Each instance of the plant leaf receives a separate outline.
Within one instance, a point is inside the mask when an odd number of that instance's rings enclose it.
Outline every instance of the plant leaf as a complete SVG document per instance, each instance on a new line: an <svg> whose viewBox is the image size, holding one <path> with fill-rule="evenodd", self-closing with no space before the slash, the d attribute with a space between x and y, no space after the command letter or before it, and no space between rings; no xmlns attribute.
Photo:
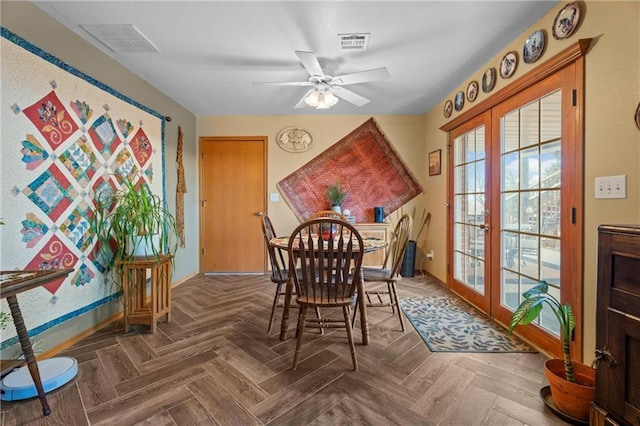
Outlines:
<svg viewBox="0 0 640 426"><path fill-rule="evenodd" d="M526 325L532 322L539 314L543 306L544 298L536 297L523 300L511 317L509 332L511 332L518 325Z"/></svg>
<svg viewBox="0 0 640 426"><path fill-rule="evenodd" d="M548 285L546 281L541 281L539 284L532 288L526 291L523 295L524 298L527 299L532 296L542 294L547 294L548 292Z"/></svg>

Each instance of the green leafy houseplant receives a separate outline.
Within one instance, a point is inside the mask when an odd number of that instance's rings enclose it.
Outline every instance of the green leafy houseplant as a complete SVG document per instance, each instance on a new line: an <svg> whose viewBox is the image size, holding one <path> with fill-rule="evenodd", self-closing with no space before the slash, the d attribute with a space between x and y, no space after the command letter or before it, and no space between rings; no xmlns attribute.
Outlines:
<svg viewBox="0 0 640 426"><path fill-rule="evenodd" d="M540 283L523 294L524 299L512 315L508 332L512 332L517 325L525 325L530 323L539 316L545 304L550 307L559 322L563 355L562 359L548 359L545 363L545 375L549 383L549 388L554 407L559 411L575 419L588 420L589 416L590 405L595 396L595 370L591 367L580 362L571 360L570 342L575 326L575 319L570 304L562 303L549 293L549 287L546 281L541 281Z"/></svg>
<svg viewBox="0 0 640 426"><path fill-rule="evenodd" d="M548 293L549 286L546 281L542 281L537 285L527 291L523 294L524 299L512 315L510 322L509 332L511 333L517 325L527 325L537 318L541 312L545 303L550 307L558 320L560 327L565 373L566 379L572 383L576 383L574 372L574 367L570 351L570 341L575 325L575 321L570 304L562 304L552 295Z"/></svg>
<svg viewBox="0 0 640 426"><path fill-rule="evenodd" d="M341 186L341 182L339 180L336 185L328 185L327 195L330 202L332 206L341 206L347 194L347 191L343 191Z"/></svg>
<svg viewBox="0 0 640 426"><path fill-rule="evenodd" d="M91 219L91 224L96 236L98 250L102 250L103 254L109 252L108 247L113 247L114 253L105 264L105 273L115 270L115 266L117 261L131 257L135 247L131 246L146 245L151 251L146 252L148 256L158 256L162 254L175 254L177 247L177 227L175 218L160 197L153 193L143 179L139 179L136 184L132 178L119 176L121 188L113 192L102 192L96 195L96 208Z"/></svg>

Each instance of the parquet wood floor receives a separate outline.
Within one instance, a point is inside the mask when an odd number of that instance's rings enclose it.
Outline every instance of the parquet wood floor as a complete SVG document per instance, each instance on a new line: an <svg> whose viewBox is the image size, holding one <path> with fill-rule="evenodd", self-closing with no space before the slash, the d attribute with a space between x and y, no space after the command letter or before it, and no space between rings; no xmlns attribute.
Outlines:
<svg viewBox="0 0 640 426"><path fill-rule="evenodd" d="M406 332L402 334L396 316L388 309L369 309L372 343L366 347L361 344L359 328L354 332L359 370L353 373L344 329L331 330L322 335L313 330L306 333L298 371L291 370L295 342L293 338L283 342L278 339L280 310L271 334L266 333L274 285L264 276L197 276L173 289L173 321L160 324L156 334L148 334L143 326L124 336L121 325L112 324L76 344L60 355L75 357L79 363L79 375L74 381L47 395L53 413L45 419L37 399L1 404L2 425L303 425L564 425L546 409L538 394L544 383L542 368L544 357L539 354L492 354L431 352L408 322ZM400 296L446 295L448 290L429 278L418 277L403 280L399 287ZM291 321L291 337L295 321Z"/></svg>

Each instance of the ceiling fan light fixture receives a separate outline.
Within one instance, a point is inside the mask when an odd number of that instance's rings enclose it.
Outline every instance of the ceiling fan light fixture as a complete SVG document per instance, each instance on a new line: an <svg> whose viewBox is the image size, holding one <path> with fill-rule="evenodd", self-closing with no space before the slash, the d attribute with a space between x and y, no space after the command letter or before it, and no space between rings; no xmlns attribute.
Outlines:
<svg viewBox="0 0 640 426"><path fill-rule="evenodd" d="M305 97L304 102L308 105L317 109L327 109L337 104L339 99L329 90L324 90L314 89L309 95Z"/></svg>
<svg viewBox="0 0 640 426"><path fill-rule="evenodd" d="M337 104L339 99L330 91L326 91L325 93L324 91L324 100L325 104L331 107Z"/></svg>
<svg viewBox="0 0 640 426"><path fill-rule="evenodd" d="M306 96L304 100L307 105L313 107L317 107L319 102L319 98L320 94L315 90L314 90L307 96Z"/></svg>

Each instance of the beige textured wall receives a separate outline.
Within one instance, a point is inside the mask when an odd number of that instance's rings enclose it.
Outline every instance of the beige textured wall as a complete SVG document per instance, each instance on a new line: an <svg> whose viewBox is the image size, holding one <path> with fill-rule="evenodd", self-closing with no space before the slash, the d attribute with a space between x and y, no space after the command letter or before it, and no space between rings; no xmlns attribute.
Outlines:
<svg viewBox="0 0 640 426"><path fill-rule="evenodd" d="M516 73L508 81L499 78L493 93L582 38L594 38L586 58L585 105L585 197L584 315L584 360L591 361L595 347L595 308L597 249L597 226L604 223L640 223L640 131L634 124L633 117L640 98L640 1L589 1L580 3L582 10L581 24L570 38L556 41L551 34L551 26L557 13L564 4L557 6L504 48L501 53L471 75L425 116L425 153L437 149L446 149L446 134L438 129L447 121L442 114L445 99L452 99L458 90L465 90L469 80L481 81L483 71L490 66L498 68L503 55L508 51L516 50L521 58L522 47L529 34L538 29L546 29L548 45L544 55L534 64L519 63ZM436 254L435 260L429 263L429 271L443 281L446 276L444 258L437 253L444 253L446 238L446 211L444 207L446 200L445 175L427 178L425 202L435 207L431 243ZM595 176L627 175L627 198L616 200L594 199ZM481 91L474 105L488 96ZM459 114L454 111L452 118Z"/></svg>
<svg viewBox="0 0 640 426"><path fill-rule="evenodd" d="M318 155L371 117L370 116L302 115L284 116L202 116L197 119L197 136L267 136L269 141L268 158L268 193L278 192L275 184ZM419 181L424 186L426 171L426 159L423 153L424 123L424 116L405 116L373 116L379 126ZM279 148L276 143L276 137L280 130L290 126L303 127L310 131L314 139L314 145L311 150L303 153L290 153ZM282 197L279 202L268 202L268 213L272 219L277 232L283 235L290 232L300 223ZM405 212L410 213L415 205L418 218L422 210L423 194L406 203ZM350 208L346 202L344 208Z"/></svg>

